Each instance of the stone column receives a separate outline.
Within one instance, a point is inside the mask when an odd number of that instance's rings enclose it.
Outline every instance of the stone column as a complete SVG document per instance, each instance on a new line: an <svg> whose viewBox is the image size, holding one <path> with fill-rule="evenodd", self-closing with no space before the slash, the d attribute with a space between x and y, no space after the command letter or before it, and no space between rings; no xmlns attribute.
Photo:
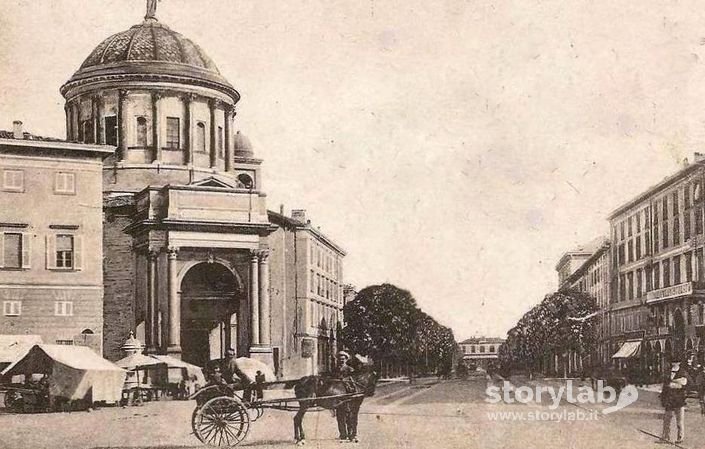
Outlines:
<svg viewBox="0 0 705 449"><path fill-rule="evenodd" d="M225 171L229 173L232 169L232 158L233 156L232 151L232 147L233 141L231 133L232 128L231 126L231 122L233 118L233 110L232 106L226 104L224 114L224 143Z"/></svg>
<svg viewBox="0 0 705 449"><path fill-rule="evenodd" d="M158 92L154 92L152 95L152 139L153 147L152 162L161 161L161 148L162 146L160 136L161 138L161 102L162 94Z"/></svg>
<svg viewBox="0 0 705 449"><path fill-rule="evenodd" d="M259 317L260 339L260 344L264 346L271 346L270 317L270 305L269 282L269 266L268 262L269 252L268 250L262 250L259 255L259 287L260 313Z"/></svg>
<svg viewBox="0 0 705 449"><path fill-rule="evenodd" d="M169 247L168 252L168 291L169 295L168 302L168 343L167 352L170 354L176 354L180 356L181 352L180 341L180 308L177 265L178 248L174 247Z"/></svg>
<svg viewBox="0 0 705 449"><path fill-rule="evenodd" d="M185 164L193 163L194 159L194 145L195 143L193 127L195 123L194 116L194 108L195 94L187 94L183 99L185 106L185 129L186 145L185 147L186 151Z"/></svg>
<svg viewBox="0 0 705 449"><path fill-rule="evenodd" d="M118 138L117 159L120 161L124 160L127 153L127 126L129 120L127 110L127 99L129 94L129 90L119 90L118 105L118 115L117 119L118 123Z"/></svg>
<svg viewBox="0 0 705 449"><path fill-rule="evenodd" d="M250 292L251 308L250 312L251 316L251 346L256 346L260 344L259 299L259 284L258 280L259 276L259 262L258 251L252 249L250 253L251 258L250 277Z"/></svg>
<svg viewBox="0 0 705 449"><path fill-rule="evenodd" d="M79 117L79 108L77 104L80 100L74 100L71 105L71 118L72 122L73 134L72 140L80 141L79 126L80 128Z"/></svg>
<svg viewBox="0 0 705 449"><path fill-rule="evenodd" d="M72 140L71 119L71 109L68 103L66 103L64 108L65 112L65 116L66 136L66 140L68 141Z"/></svg>
<svg viewBox="0 0 705 449"><path fill-rule="evenodd" d="M157 345L157 335L156 328L158 320L157 315L158 276L157 263L159 253L154 250L150 250L147 254L148 261L147 280L147 290L145 334L145 343L147 353L155 353Z"/></svg>
<svg viewBox="0 0 705 449"><path fill-rule="evenodd" d="M81 106L81 99L78 97L74 103L74 114L76 122L76 126L78 139L77 140L81 142L85 142L85 138L84 131L81 121L82 117L81 116L82 107Z"/></svg>
<svg viewBox="0 0 705 449"><path fill-rule="evenodd" d="M98 101L97 96L91 96L91 123L92 143L96 144L98 141Z"/></svg>
<svg viewBox="0 0 705 449"><path fill-rule="evenodd" d="M96 111L95 118L94 116L97 138L96 143L101 144L105 144L105 131L103 122L104 110L104 100L102 95L95 95Z"/></svg>
<svg viewBox="0 0 705 449"><path fill-rule="evenodd" d="M213 168L217 166L217 137L216 114L216 109L219 104L219 101L215 99L210 99L209 103L210 117L210 136L209 157L210 167Z"/></svg>

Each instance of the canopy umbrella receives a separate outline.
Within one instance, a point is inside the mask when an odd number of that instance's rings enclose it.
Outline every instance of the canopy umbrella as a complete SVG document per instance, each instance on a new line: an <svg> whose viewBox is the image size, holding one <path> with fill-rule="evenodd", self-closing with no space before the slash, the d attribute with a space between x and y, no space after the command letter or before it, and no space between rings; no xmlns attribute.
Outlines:
<svg viewBox="0 0 705 449"><path fill-rule="evenodd" d="M166 364L166 362L160 360L153 357L148 356L138 353L134 353L115 362L116 365L122 368L130 370L139 368L143 367L147 367Z"/></svg>
<svg viewBox="0 0 705 449"><path fill-rule="evenodd" d="M272 382L276 380L276 377L273 371L268 365L261 361L256 359L244 357L236 358L236 363L239 370L248 377L251 382L255 380L255 376L259 370L265 377L265 382Z"/></svg>
<svg viewBox="0 0 705 449"><path fill-rule="evenodd" d="M197 383L202 386L206 384L206 380L201 368L178 359L167 355L153 355L152 357L166 364L168 371L170 372L175 370L179 370L189 378L195 376Z"/></svg>

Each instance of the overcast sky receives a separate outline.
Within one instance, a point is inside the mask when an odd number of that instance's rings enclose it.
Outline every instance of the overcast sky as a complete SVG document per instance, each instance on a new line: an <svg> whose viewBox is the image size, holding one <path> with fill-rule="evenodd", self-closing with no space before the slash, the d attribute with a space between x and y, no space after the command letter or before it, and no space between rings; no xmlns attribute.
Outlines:
<svg viewBox="0 0 705 449"><path fill-rule="evenodd" d="M682 159L705 149L705 9L699 1L592 1L362 0L163 0L157 12L159 20L199 44L242 95L235 126L252 139L257 157L263 158L269 209L306 208L312 221L348 251L345 279L359 287L388 281L411 291L425 311L453 329L458 340L477 334L503 336L523 313L556 287L555 265L563 252L609 231L606 218L611 210L678 169ZM101 40L143 20L145 0L0 0L0 130L20 118L32 133L64 137L63 100L57 91Z"/></svg>

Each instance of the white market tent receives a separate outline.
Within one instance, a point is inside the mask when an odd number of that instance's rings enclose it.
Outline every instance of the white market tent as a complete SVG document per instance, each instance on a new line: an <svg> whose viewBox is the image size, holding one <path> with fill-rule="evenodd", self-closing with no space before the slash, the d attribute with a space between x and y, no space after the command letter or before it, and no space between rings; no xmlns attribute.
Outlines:
<svg viewBox="0 0 705 449"><path fill-rule="evenodd" d="M26 355L12 364L2 371L3 377L7 378L17 375L26 375L36 373L41 373L49 375L49 392L52 396L61 397L71 400L85 399L91 402L119 402L122 396L122 390L126 375L126 371L111 362L102 358L88 347L60 345L39 344L32 347Z"/></svg>

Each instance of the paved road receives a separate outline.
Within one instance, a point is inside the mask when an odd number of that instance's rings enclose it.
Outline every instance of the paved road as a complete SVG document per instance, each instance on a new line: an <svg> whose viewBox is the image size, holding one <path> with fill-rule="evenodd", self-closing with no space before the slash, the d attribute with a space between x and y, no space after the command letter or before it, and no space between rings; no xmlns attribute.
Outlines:
<svg viewBox="0 0 705 449"><path fill-rule="evenodd" d="M434 379L423 379L414 384L394 384L378 388L376 396L365 400L360 419L361 443L338 444L335 420L329 412L309 413L303 423L307 433L307 447L323 448L355 447L360 449L375 448L592 448L598 447L627 449L634 448L665 447L655 444L656 439L638 430L660 433L660 411L656 394L640 391L639 401L621 411L607 415L600 414L601 406L580 408L563 400L552 410L550 400L525 404L487 403L486 387L495 385L502 386L500 381L478 377L463 381L455 380L438 382ZM190 418L193 402L164 401L131 408L107 408L92 412L32 415L0 415L0 448L202 448L190 431ZM293 447L292 414L272 410L255 423L242 447L272 448ZM693 406L687 413L688 433L683 447L690 449L705 447L705 420ZM536 387L537 383L522 379L512 379L514 386ZM561 386L558 381L543 381L540 386ZM569 419L577 417L578 412L583 413L583 419ZM535 413L535 419L528 418L530 413Z"/></svg>

